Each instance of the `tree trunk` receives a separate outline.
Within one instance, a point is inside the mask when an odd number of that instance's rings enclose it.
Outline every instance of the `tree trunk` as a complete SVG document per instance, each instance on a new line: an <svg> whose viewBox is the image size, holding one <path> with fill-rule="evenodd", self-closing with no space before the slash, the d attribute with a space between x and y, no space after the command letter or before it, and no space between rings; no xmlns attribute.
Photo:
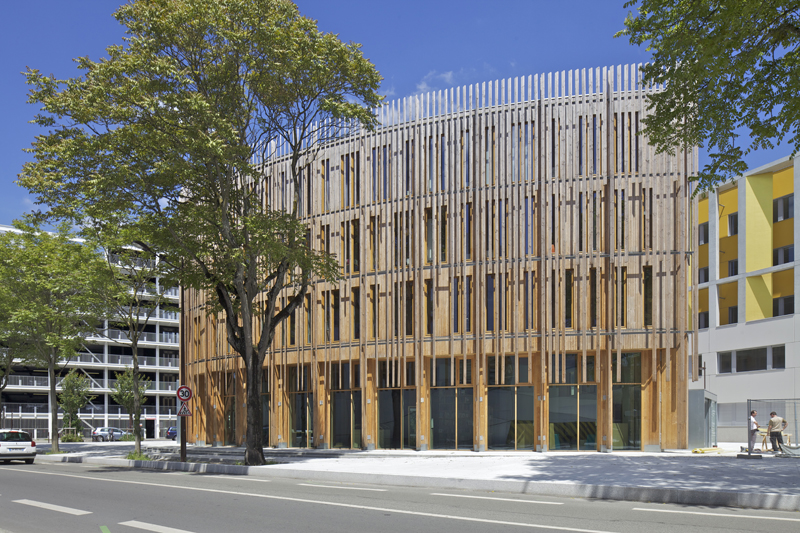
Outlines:
<svg viewBox="0 0 800 533"><path fill-rule="evenodd" d="M141 406L141 400L139 386L139 373L138 350L138 333L132 337L133 369L133 396L134 403L133 408L134 426L133 431L135 439L135 447L134 452L137 456L141 454L140 412Z"/></svg>
<svg viewBox="0 0 800 533"><path fill-rule="evenodd" d="M57 416L58 410L58 406L56 392L56 381L55 372L56 354L55 349L51 349L50 356L48 362L48 372L50 389L49 392L50 400L51 422L50 426L51 448L51 453L60 453L59 445L58 424L58 420Z"/></svg>
<svg viewBox="0 0 800 533"><path fill-rule="evenodd" d="M262 375L262 365L258 363L260 358L256 357L251 344L248 349L251 350L250 362L247 366L246 393L247 415L246 438L245 464L251 466L262 465L266 463L263 453L263 419L261 395Z"/></svg>

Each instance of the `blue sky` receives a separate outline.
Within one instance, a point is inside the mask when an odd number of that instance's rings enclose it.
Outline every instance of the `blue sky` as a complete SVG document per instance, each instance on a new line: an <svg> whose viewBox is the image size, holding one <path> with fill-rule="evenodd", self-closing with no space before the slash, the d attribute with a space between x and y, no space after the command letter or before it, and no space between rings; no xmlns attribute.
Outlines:
<svg viewBox="0 0 800 533"><path fill-rule="evenodd" d="M372 0L296 0L302 14L318 20L321 30L338 33L342 40L362 43L364 53L384 76L381 93L392 99L454 86L551 71L645 62L650 58L644 48L631 46L626 39L612 37L622 26L628 10L623 8L624 0L497 0L493 2L470 0L405 0L401 2L383 2ZM121 0L27 0L23 2L5 2L0 30L0 185L0 224L7 224L34 208L33 198L13 182L28 156L22 150L30 145L39 129L28 122L38 110L26 102L27 88L21 73L28 66L61 78L78 74L71 59L81 56L102 57L107 46L121 43L123 30L111 15ZM751 169L788 154L790 149L780 149L751 155L747 161Z"/></svg>

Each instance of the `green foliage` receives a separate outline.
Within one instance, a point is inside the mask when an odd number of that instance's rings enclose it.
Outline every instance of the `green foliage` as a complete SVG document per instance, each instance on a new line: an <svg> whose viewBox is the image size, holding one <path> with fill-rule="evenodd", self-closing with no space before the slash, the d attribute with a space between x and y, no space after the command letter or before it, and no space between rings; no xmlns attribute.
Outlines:
<svg viewBox="0 0 800 533"><path fill-rule="evenodd" d="M127 367L123 373L115 373L116 381L112 386L111 398L120 405L124 407L129 415L129 425L134 431L138 430L138 425L133 422L137 407L135 399L134 374L132 367ZM151 381L147 376L138 376L138 380L139 397L143 398L150 385Z"/></svg>
<svg viewBox="0 0 800 533"><path fill-rule="evenodd" d="M66 433L61 435L60 440L62 442L84 442L84 439L81 433Z"/></svg>
<svg viewBox="0 0 800 533"><path fill-rule="evenodd" d="M135 441L136 439L135 435L131 434L125 434L127 435L123 435L119 440L121 441L125 441L129 442L131 441Z"/></svg>
<svg viewBox="0 0 800 533"><path fill-rule="evenodd" d="M643 68L645 82L663 87L663 91L649 97L648 107L653 113L643 118L645 133L661 152L671 152L682 146L706 146L711 160L698 175L700 190L708 189L721 182L743 174L748 169L743 157L756 149L770 148L787 137L796 153L800 145L800 3L796 0L764 0L758 1L724 0L643 0L627 2L626 7L638 5L638 14L627 17L624 29L616 35L629 37L631 44L646 44L654 59ZM739 139L740 127L749 135L749 141Z"/></svg>
<svg viewBox="0 0 800 533"><path fill-rule="evenodd" d="M132 242L176 269L183 287L206 291L208 313L224 313L228 339L250 373L259 372L276 329L302 302L312 278L338 279L336 259L307 245L305 225L299 221L300 168L312 163L318 146L342 133L339 125L373 127L380 76L358 46L319 31L314 21L300 16L295 5L287 0L195 0L191 2L149 0L122 5L114 16L127 28L125 45L108 47L106 60L77 59L83 77L61 81L30 68L25 75L31 88L28 102L42 106L34 121L49 132L39 136L30 151L35 160L25 165L18 181L47 206L50 217L64 217L93 229L119 226L134 235ZM266 204L264 197L269 177L259 162L273 155L275 141L287 144L295 195L288 212ZM263 464L262 439L258 424L248 424L246 462ZM248 385L248 420L261 420L260 379Z"/></svg>
<svg viewBox="0 0 800 533"><path fill-rule="evenodd" d="M142 461L148 461L152 460L152 458L144 453L131 452L127 454L126 458L127 460Z"/></svg>
<svg viewBox="0 0 800 533"><path fill-rule="evenodd" d="M102 261L94 251L83 244L74 240L68 223L60 223L53 233L43 231L35 220L28 218L24 221L14 221L15 231L0 233L0 318L0 337L14 357L21 359L24 365L47 369L50 381L51 435L57 435L57 402L55 384L55 370L60 361L74 356L82 341L107 314L103 301L97 295L96 288L106 282ZM53 438L54 451L58 449L58 438Z"/></svg>
<svg viewBox="0 0 800 533"><path fill-rule="evenodd" d="M71 429L77 432L82 432L82 424L78 416L79 410L96 397L89 395L90 387L89 379L82 373L79 372L75 369L71 369L68 373L61 381L61 392L59 396L58 404L64 412L63 417L63 427Z"/></svg>

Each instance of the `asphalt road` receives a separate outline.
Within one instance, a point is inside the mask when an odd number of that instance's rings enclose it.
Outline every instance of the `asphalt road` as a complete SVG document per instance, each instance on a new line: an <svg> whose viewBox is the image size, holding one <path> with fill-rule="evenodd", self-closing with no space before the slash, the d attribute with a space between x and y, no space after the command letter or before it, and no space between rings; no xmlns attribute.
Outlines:
<svg viewBox="0 0 800 533"><path fill-rule="evenodd" d="M66 532L128 533L146 531L160 533L321 532L328 533L361 531L463 533L495 531L660 532L800 531L800 512L763 511L531 496L527 495L369 485L369 478L362 484L321 483L310 481L127 469L86 464L54 463L29 465L15 463L0 466L0 533Z"/></svg>

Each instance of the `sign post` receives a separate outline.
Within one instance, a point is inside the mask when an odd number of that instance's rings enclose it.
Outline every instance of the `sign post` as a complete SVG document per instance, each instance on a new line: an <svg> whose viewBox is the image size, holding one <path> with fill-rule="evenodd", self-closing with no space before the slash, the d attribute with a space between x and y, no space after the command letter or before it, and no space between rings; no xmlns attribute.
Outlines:
<svg viewBox="0 0 800 533"><path fill-rule="evenodd" d="M188 401L193 397L192 390L187 386L183 385L178 388L176 394L181 405L176 415L180 418L181 449L180 451L181 457L181 462L186 462L186 417L191 416L191 411L188 405Z"/></svg>

